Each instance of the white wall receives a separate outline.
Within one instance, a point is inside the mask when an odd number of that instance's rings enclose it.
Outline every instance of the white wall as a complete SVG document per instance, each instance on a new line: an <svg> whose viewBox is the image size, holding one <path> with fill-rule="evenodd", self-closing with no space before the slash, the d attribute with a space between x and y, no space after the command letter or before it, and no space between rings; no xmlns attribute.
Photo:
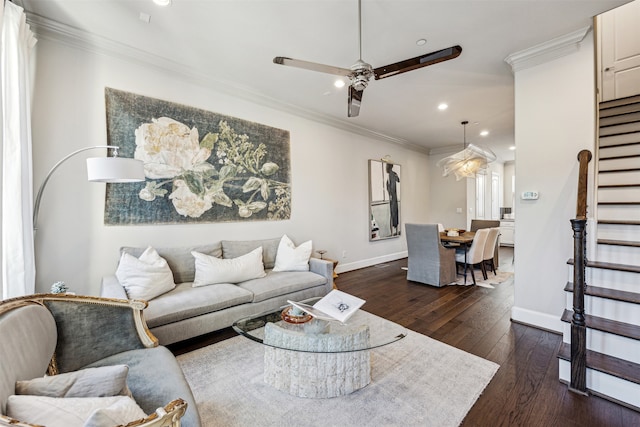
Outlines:
<svg viewBox="0 0 640 427"><path fill-rule="evenodd" d="M441 223L447 228L465 228L467 220L465 212L467 211L467 179L456 181L455 175L450 175L446 177L442 177L442 169L435 164L439 161L453 153L445 153L443 154L433 154L429 156L429 169L428 186L430 189L429 206L427 206L429 221L433 223ZM459 214L456 209L462 209Z"/></svg>
<svg viewBox="0 0 640 427"><path fill-rule="evenodd" d="M120 246L174 246L198 244L227 239L251 239L277 237L286 232L296 243L313 238L315 249L327 249L327 256L340 260L339 272L406 256L406 242L404 237L376 242L368 242L368 158L378 159L388 154L402 166L402 191L401 222L424 222L428 218L430 167L427 156L392 144L343 131L211 90L154 68L65 46L59 43L43 39L38 42L37 53L38 66L34 94L33 129L34 181L38 186L52 164L72 151L86 146L106 144L106 125L104 88L109 87L196 107L288 130L291 136L292 214L288 221L221 223L195 225L103 226L105 185L86 182L85 157L105 154L98 151L75 157L56 171L43 197L36 240L37 292L47 291L52 283L59 280L65 281L72 291L83 294L99 294L100 278L115 271Z"/></svg>
<svg viewBox="0 0 640 427"><path fill-rule="evenodd" d="M512 178L515 174L515 161L504 162L504 175L503 180L504 186L503 203L503 207L513 207L514 200L513 199L513 194L515 190L512 185ZM516 213L513 210L512 208L512 213Z"/></svg>
<svg viewBox="0 0 640 427"><path fill-rule="evenodd" d="M516 181L516 194L530 190L539 191L540 200L524 201L516 197L515 276L515 300L511 319L561 332L560 319L566 299L563 290L569 276L566 261L573 256L571 220L575 215L578 162L577 155L581 149L593 149L595 145L595 96L593 34L589 33L576 52L550 62L520 71L515 74L515 134L517 150L515 163Z"/></svg>

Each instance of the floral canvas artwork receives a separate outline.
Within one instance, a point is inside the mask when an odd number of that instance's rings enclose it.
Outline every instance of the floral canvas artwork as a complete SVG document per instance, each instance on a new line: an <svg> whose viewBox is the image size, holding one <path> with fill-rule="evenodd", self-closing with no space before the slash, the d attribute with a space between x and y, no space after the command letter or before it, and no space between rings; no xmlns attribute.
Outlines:
<svg viewBox="0 0 640 427"><path fill-rule="evenodd" d="M108 88L105 91L106 101L108 145L120 146L120 156L135 158L144 162L145 183L107 184L105 210L105 224L109 225L216 222L258 220L289 220L291 208L290 154L288 131L183 105Z"/></svg>

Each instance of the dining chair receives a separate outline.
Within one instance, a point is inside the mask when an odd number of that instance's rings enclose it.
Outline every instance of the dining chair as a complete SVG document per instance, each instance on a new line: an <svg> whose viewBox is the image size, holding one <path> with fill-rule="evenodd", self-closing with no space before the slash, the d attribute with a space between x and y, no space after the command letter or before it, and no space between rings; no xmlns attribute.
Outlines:
<svg viewBox="0 0 640 427"><path fill-rule="evenodd" d="M464 264L464 281L466 284L466 276L468 268L470 267L473 284L476 285L476 282L474 270L475 266L479 265L485 280L487 279L484 263L484 248L490 229L480 229L476 231L473 241L469 247L456 250L456 254L455 256L457 265Z"/></svg>
<svg viewBox="0 0 640 427"><path fill-rule="evenodd" d="M485 244L483 254L483 261L485 268L485 281L486 277L487 266L490 267L492 272L496 275L495 252L500 232L500 228L498 227L488 228L489 232Z"/></svg>
<svg viewBox="0 0 640 427"><path fill-rule="evenodd" d="M405 224L405 228L407 239L408 259L407 280L418 282L439 287L445 286L456 281L457 276L455 254L455 249L449 249L444 247L441 243L437 224Z"/></svg>
<svg viewBox="0 0 640 427"><path fill-rule="evenodd" d="M487 228L500 228L500 220L496 220L472 219L470 225L470 231L474 232L480 229ZM494 265L499 265L499 253L497 245L494 254Z"/></svg>

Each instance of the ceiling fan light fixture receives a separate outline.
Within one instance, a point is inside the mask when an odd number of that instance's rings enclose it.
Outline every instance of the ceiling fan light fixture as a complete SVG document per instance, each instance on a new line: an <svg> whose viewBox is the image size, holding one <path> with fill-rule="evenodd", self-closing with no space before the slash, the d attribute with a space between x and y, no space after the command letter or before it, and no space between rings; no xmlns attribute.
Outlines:
<svg viewBox="0 0 640 427"><path fill-rule="evenodd" d="M363 90L368 86L369 80L373 77L377 80L393 76L456 58L462 53L462 47L457 45L374 69L371 65L362 60L362 19L361 6L362 0L358 0L358 39L359 59L349 69L306 61L280 56L274 58L272 63L289 66L346 77L350 78L350 84L348 98L348 117L356 117L359 113Z"/></svg>

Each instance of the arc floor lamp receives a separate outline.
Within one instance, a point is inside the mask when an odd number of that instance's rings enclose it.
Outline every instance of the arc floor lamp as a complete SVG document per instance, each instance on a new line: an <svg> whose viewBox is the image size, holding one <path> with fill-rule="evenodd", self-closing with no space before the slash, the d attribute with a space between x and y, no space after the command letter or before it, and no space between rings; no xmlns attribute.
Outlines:
<svg viewBox="0 0 640 427"><path fill-rule="evenodd" d="M95 149L110 149L114 151L112 157L96 157L87 159L87 173L88 181L93 182L118 183L137 182L145 180L143 162L135 159L118 157L118 146L106 145L100 145L98 146L84 147L69 154L56 163L46 175L39 189L35 200L33 216L33 225L34 233L37 229L37 223L41 200L45 189L49 180L56 169L69 159L85 151Z"/></svg>

